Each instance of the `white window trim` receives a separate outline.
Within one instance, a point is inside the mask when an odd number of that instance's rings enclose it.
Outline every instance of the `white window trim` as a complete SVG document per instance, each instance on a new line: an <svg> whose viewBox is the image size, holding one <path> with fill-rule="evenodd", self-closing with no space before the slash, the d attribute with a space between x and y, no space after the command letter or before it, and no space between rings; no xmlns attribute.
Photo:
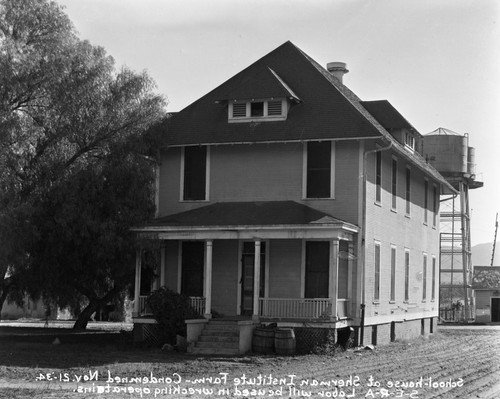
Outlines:
<svg viewBox="0 0 500 399"><path fill-rule="evenodd" d="M397 213L398 193L398 182L399 162L397 157L393 156L392 155L391 168L391 210ZM396 163L396 172L394 175L394 160ZM395 196L395 204L393 204L393 200ZM394 188L394 184L395 182L395 186Z"/></svg>
<svg viewBox="0 0 500 399"><path fill-rule="evenodd" d="M423 252L422 265L422 302L426 302L428 297L427 295L428 287L428 254L425 252ZM425 285L424 287L424 283L425 281Z"/></svg>
<svg viewBox="0 0 500 399"><path fill-rule="evenodd" d="M282 121L287 119L288 109L288 101L284 98L277 98L275 99L256 99L245 101L233 101L228 103L228 123L259 122ZM282 107L282 115L268 115L268 101L281 101ZM233 117L233 103L246 103L246 117ZM251 102L263 102L264 104L263 116L255 117L251 116Z"/></svg>
<svg viewBox="0 0 500 399"><path fill-rule="evenodd" d="M201 200L184 200L184 182L185 160L185 146L181 147L180 164L180 177L179 198L179 202L210 202L210 175L211 153L211 146L206 145L206 161L205 192L205 198Z"/></svg>
<svg viewBox="0 0 500 399"><path fill-rule="evenodd" d="M438 286L438 273L439 273L437 261L437 257L433 254L431 257L431 294L430 301L434 303L436 296L436 289Z"/></svg>
<svg viewBox="0 0 500 399"><path fill-rule="evenodd" d="M403 299L405 304L410 302L411 292L410 288L411 286L411 254L410 249L406 248L404 250L404 286ZM408 272L406 272L406 256L408 253ZM406 286L406 276L408 276L408 286ZM406 297L406 292L408 293L408 297Z"/></svg>
<svg viewBox="0 0 500 399"><path fill-rule="evenodd" d="M397 246L391 243L390 248L390 283L389 298L389 302L394 303L396 302L397 294L396 296L397 280ZM393 275L392 265L393 259L394 260L394 264L394 273ZM394 259L392 258L393 251L394 249ZM392 287L392 286L394 282L394 291ZM392 299L391 294L394 294L393 297Z"/></svg>
<svg viewBox="0 0 500 399"><path fill-rule="evenodd" d="M382 270L382 249L381 242L377 240L374 240L374 250L373 254L374 266L373 273L374 281L373 290L374 288L373 295L373 302L376 304L380 303L381 299L381 295L382 291L381 292ZM376 249L378 246L379 252L378 277L378 298L375 297L376 290L377 288L375 285L376 279L375 277L377 272L376 255Z"/></svg>
<svg viewBox="0 0 500 399"><path fill-rule="evenodd" d="M415 136L411 133L410 132L406 132L405 131L403 141L404 139L404 145L406 149L413 153L415 150L415 146L416 140Z"/></svg>
<svg viewBox="0 0 500 399"><path fill-rule="evenodd" d="M316 200L335 199L335 163L336 145L335 141L330 141L331 145L330 168L330 196L323 198L311 198L307 197L307 164L308 160L307 153L307 148L308 142L304 142L303 145L302 183L302 200L307 200L312 201Z"/></svg>
<svg viewBox="0 0 500 399"><path fill-rule="evenodd" d="M406 165L405 172L405 216L410 218L411 214L412 206L411 202L412 196L412 175L411 171L412 171L411 167L408 165ZM408 177L408 172L410 173L409 176L409 180ZM409 194L408 196L408 192L409 190Z"/></svg>

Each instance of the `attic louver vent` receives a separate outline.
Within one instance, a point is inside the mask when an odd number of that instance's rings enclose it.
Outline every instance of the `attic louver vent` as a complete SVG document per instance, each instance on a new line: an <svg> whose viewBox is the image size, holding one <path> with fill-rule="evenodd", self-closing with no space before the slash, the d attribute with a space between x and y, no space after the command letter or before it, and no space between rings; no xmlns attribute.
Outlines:
<svg viewBox="0 0 500 399"><path fill-rule="evenodd" d="M235 118L242 117L246 117L246 103L235 103L233 104L233 108L232 117Z"/></svg>
<svg viewBox="0 0 500 399"><path fill-rule="evenodd" d="M277 100L275 101L268 101L268 116L281 116L282 114L282 102L281 100Z"/></svg>

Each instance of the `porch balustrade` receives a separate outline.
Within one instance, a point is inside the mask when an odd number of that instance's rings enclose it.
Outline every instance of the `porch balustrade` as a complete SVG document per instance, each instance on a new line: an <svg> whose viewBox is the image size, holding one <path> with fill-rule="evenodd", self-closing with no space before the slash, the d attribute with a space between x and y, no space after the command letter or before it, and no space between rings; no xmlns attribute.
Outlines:
<svg viewBox="0 0 500 399"><path fill-rule="evenodd" d="M259 298L259 314L261 317L295 319L329 319L338 316L340 319L348 317L348 299L337 299L337 315L335 315L335 306L334 299L328 298Z"/></svg>
<svg viewBox="0 0 500 399"><path fill-rule="evenodd" d="M190 297L191 305L200 315L204 315L205 309L205 297ZM141 295L139 298L139 312L140 316L149 316L153 314L150 308L147 304L147 300L148 296L146 294L145 296Z"/></svg>

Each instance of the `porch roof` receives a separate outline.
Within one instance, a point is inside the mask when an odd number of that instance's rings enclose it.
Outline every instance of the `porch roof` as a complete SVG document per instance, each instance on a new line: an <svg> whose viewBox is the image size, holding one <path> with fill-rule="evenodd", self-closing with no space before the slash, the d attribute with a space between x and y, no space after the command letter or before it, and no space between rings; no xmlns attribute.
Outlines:
<svg viewBox="0 0 500 399"><path fill-rule="evenodd" d="M158 218L142 226L138 226L132 230L145 234L157 234L159 239L228 238L245 238L250 237L273 238L332 238L336 237L346 239L358 231L358 227L326 213L293 201L267 201L263 202L226 202L216 203L187 211Z"/></svg>

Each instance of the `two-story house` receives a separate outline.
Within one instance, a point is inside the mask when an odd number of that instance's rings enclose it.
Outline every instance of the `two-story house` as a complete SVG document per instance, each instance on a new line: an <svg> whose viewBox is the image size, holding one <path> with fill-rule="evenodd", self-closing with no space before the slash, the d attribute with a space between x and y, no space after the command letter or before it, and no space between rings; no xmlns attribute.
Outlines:
<svg viewBox="0 0 500 399"><path fill-rule="evenodd" d="M213 310L240 325L242 341L257 322L273 322L297 329L338 329L354 327L358 333L358 342L378 344L434 331L438 314L439 196L444 189L453 190L446 181L419 153L421 136L388 101L362 101L343 84L343 76L347 71L343 63L330 63L326 70L292 43L286 42L181 111L172 116L165 134L158 177L158 218L136 229L140 237L161 241L161 259L156 286L165 286L189 296L210 325ZM141 284L141 257L139 253L137 263L134 327L145 328L150 321L145 315L144 298L139 291ZM188 336L194 340L201 327L193 325ZM248 343L240 342L239 352L248 350Z"/></svg>

